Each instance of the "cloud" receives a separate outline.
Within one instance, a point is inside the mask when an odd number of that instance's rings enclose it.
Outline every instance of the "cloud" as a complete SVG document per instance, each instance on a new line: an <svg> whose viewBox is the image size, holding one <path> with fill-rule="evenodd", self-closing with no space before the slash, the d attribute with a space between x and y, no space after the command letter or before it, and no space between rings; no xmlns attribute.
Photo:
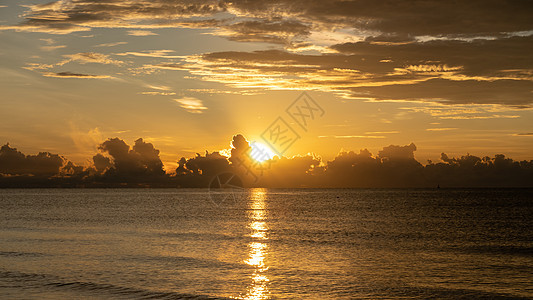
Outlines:
<svg viewBox="0 0 533 300"><path fill-rule="evenodd" d="M342 139L359 138L378 139L386 138L386 136L367 135L336 135L332 136L317 136L320 138L331 138Z"/></svg>
<svg viewBox="0 0 533 300"><path fill-rule="evenodd" d="M67 46L65 45L53 45L57 42L53 39L49 38L42 38L38 40L40 40L46 43L48 45L46 46L41 46L40 49L44 51L51 51L59 49L64 48Z"/></svg>
<svg viewBox="0 0 533 300"><path fill-rule="evenodd" d="M377 134L397 134L401 132L398 131L377 131L373 132L366 132L364 133L368 135Z"/></svg>
<svg viewBox="0 0 533 300"><path fill-rule="evenodd" d="M193 158L188 159L185 164L186 170L190 171L193 174L200 174L208 176L213 176L218 174L224 172L230 171L230 165L227 157L223 156L218 152L209 153L207 150L205 156L198 154ZM184 169L179 166L175 173L180 174L188 173Z"/></svg>
<svg viewBox="0 0 533 300"><path fill-rule="evenodd" d="M40 38L42 39L38 39L44 42L48 45L51 45L56 43L56 41L54 39L50 38Z"/></svg>
<svg viewBox="0 0 533 300"><path fill-rule="evenodd" d="M33 70L31 71L40 70L50 70L58 66L63 66L69 63L73 62L77 62L81 64L94 63L110 65L117 65L119 66L125 64L121 61L112 59L108 55L99 53L91 52L86 52L84 53L79 53L73 54L63 55L66 59L54 64L27 63L24 69ZM77 73L66 71L56 72L50 71L48 72L42 72L42 75L46 77L65 78L82 78L93 79L114 78L113 76L107 75L95 75L89 74Z"/></svg>
<svg viewBox="0 0 533 300"><path fill-rule="evenodd" d="M144 142L142 138L137 139L134 145L131 149L124 141L118 138L113 138L105 141L98 147L102 152L109 155L112 159L112 166L109 166L109 162L104 157L96 155L93 159L95 167L101 171L107 169L106 174L112 176L156 176L164 174L163 165L159 157L159 150L155 149L151 143Z"/></svg>
<svg viewBox="0 0 533 300"><path fill-rule="evenodd" d="M427 128L426 131L445 131L456 130L459 128Z"/></svg>
<svg viewBox="0 0 533 300"><path fill-rule="evenodd" d="M9 146L9 143L0 147L0 174L13 175L23 175L46 176L52 176L58 174L65 161L64 158L56 154L52 154L48 152L41 152L36 155L26 155L16 149Z"/></svg>
<svg viewBox="0 0 533 300"><path fill-rule="evenodd" d="M66 45L56 45L52 46L41 46L40 49L44 51L52 51L63 48L66 48Z"/></svg>
<svg viewBox="0 0 533 300"><path fill-rule="evenodd" d="M118 65L122 65L123 63L122 61L111 59L108 55L100 53L92 52L83 52L85 53L80 53L65 55L62 56L67 58L67 59L56 64L60 66L72 62L77 62L83 64L90 63L109 64Z"/></svg>
<svg viewBox="0 0 533 300"><path fill-rule="evenodd" d="M217 0L139 1L135 2L123 0L104 2L92 0L60 1L25 6L27 10L22 16L23 21L17 25L0 26L1 30L36 31L59 34L90 30L94 28L127 28L130 35L143 36L156 34L151 31L160 28L201 28L202 32L241 42L265 42L287 51L223 52L184 56L172 55L172 50L132 51L115 54L125 56L167 58L179 59L183 62L163 62L130 69L132 73L149 73L154 70L186 70L198 79L221 83L231 87L246 90L315 90L331 92L345 98L373 101L422 101L430 103L439 102L449 104L496 104L526 107L533 105L533 58L529 52L533 47L532 6L526 1L486 1L480 0L451 2L434 0L422 1L397 1L379 2L368 0L330 2L318 0L302 1ZM110 58L90 59L78 55L70 60L82 63L94 62L118 65L122 62ZM509 117L512 115L494 114L494 117Z"/></svg>
<svg viewBox="0 0 533 300"><path fill-rule="evenodd" d="M443 152L441 156L441 162L436 163L430 162L424 166L414 159L414 153L417 147L413 144L403 146L393 145L382 148L377 157L372 155L367 149L360 150L359 154L352 151L339 153L333 161L328 161L323 172L314 173L317 179L316 184L329 187L433 187L439 185L445 187L485 187L508 186L530 186L526 178L533 178L533 173L530 169L533 165L533 161L524 161L518 162L508 158L501 154L496 154L493 158L486 156L482 158L468 154L457 158L450 158Z"/></svg>
<svg viewBox="0 0 533 300"><path fill-rule="evenodd" d="M148 84L145 86L151 89L166 91L170 91L171 89L171 87L162 85L152 85Z"/></svg>
<svg viewBox="0 0 533 300"><path fill-rule="evenodd" d="M99 144L104 140L103 136L98 127L93 128L87 131L80 130L77 125L70 121L70 130L69 135L78 150L83 153L93 153L97 149Z"/></svg>
<svg viewBox="0 0 533 300"><path fill-rule="evenodd" d="M234 164L240 164L250 159L247 157L246 153L248 153L252 149L249 142L246 139L242 134L237 134L232 137L230 155L229 161L233 163Z"/></svg>
<svg viewBox="0 0 533 300"><path fill-rule="evenodd" d="M157 35L159 34L150 31L142 30L130 30L129 32L128 30L128 35L135 36L146 36Z"/></svg>
<svg viewBox="0 0 533 300"><path fill-rule="evenodd" d="M343 151L332 161L327 162L325 170L321 175L321 180L325 181L325 186L342 187L384 187L382 186L397 187L416 186L423 185L424 176L423 172L424 168L419 162L414 159L414 153L416 146L412 143L406 146L392 145L385 147L379 152L377 157L372 155L372 153L366 149L361 149L358 154L353 151Z"/></svg>
<svg viewBox="0 0 533 300"><path fill-rule="evenodd" d="M380 101L394 100L436 102L451 104L499 104L511 106L531 106L533 102L531 91L533 87L533 59L523 50L533 47L533 37L513 37L492 41L436 41L397 45L376 45L369 42L351 43L334 46L341 54L304 55L275 50L248 52L217 52L185 57L183 63L166 63L144 67L171 70L187 70L198 79L222 83L234 88L245 89L296 90L306 89L332 92L346 98ZM380 63L384 59L391 59L389 63Z"/></svg>
<svg viewBox="0 0 533 300"><path fill-rule="evenodd" d="M140 94L147 95L158 95L165 96L174 95L177 93L173 92L159 92L151 91L147 91L145 92L140 92Z"/></svg>
<svg viewBox="0 0 533 300"><path fill-rule="evenodd" d="M175 95L176 93L171 91L172 89L171 87L162 85L157 85L145 84L146 87L150 89L157 90L155 91L150 91L140 92L140 94L149 95L157 95L166 96Z"/></svg>
<svg viewBox="0 0 533 300"><path fill-rule="evenodd" d="M79 26L74 26L67 24L59 24L52 26L32 25L28 23L13 26L5 25L0 25L0 30L13 30L19 32L35 32L53 34L57 34L64 35L69 34L74 32L89 31L91 30L91 28Z"/></svg>
<svg viewBox="0 0 533 300"><path fill-rule="evenodd" d="M205 106L204 106L201 100L193 97L186 97L178 99L174 99L179 105L187 111L191 113L203 113L203 111L209 109Z"/></svg>
<svg viewBox="0 0 533 300"><path fill-rule="evenodd" d="M0 187L69 187L84 186L107 187L141 186L168 187L207 187L216 174L223 172L231 172L238 175L247 186L256 187L426 187L435 187L439 185L443 187L531 187L533 180L533 161L515 161L502 154L480 157L468 154L460 157L450 157L442 152L440 162L423 165L416 160L414 154L417 148L414 143L407 145L390 145L383 148L376 157L366 149L362 149L357 153L353 151L342 151L332 161L322 162L320 157L313 154L288 158L276 156L260 165L249 158L250 144L243 135L238 134L232 137L230 159L217 152L206 152L190 158L181 157L175 174L165 174L159 151L150 143L145 142L142 138L136 140L134 146L130 147L126 142L118 138L110 138L99 145L100 152L93 156L93 165L85 169L75 165L58 155L45 152L34 155L26 155L6 144L0 148ZM524 133L530 137L533 133Z"/></svg>
<svg viewBox="0 0 533 300"><path fill-rule="evenodd" d="M217 34L225 36L231 40L245 42L264 42L276 44L282 44L291 45L295 42L299 41L300 43L309 33L309 26L296 21L280 21L254 20L252 21L244 21L227 25L222 28Z"/></svg>
<svg viewBox="0 0 533 300"><path fill-rule="evenodd" d="M379 150L378 155L380 158L384 158L390 160L414 159L414 153L417 149L415 144L411 143L410 145L402 146L392 145L382 148L384 149L380 151Z"/></svg>
<svg viewBox="0 0 533 300"><path fill-rule="evenodd" d="M103 174L114 166L110 158L108 157L103 156L103 155L99 153L94 156L93 157L93 164L96 170L99 174Z"/></svg>
<svg viewBox="0 0 533 300"><path fill-rule="evenodd" d="M188 89L185 91L198 93L215 94L225 94L244 95L254 95L265 94L259 90L233 90L213 89Z"/></svg>
<svg viewBox="0 0 533 300"><path fill-rule="evenodd" d="M187 0L170 2L163 0L146 2L116 1L104 3L91 0L84 0L73 2L56 1L44 4L27 5L28 10L24 15L25 21L11 29L40 31L58 33L62 31L79 31L94 28L157 28L172 26L178 27L196 23L205 28L215 28L213 18L219 23L224 20L227 29L236 32L229 37L241 36L246 38L263 37L273 37L275 32L282 33L307 33L310 26L315 31L327 29L331 30L343 28L351 29L362 35L373 33L397 36L413 35L420 36L487 36L508 32L524 31L531 30L530 15L531 7L527 1L461 1L452 3L435 0L419 2L394 1L379 3L369 0L335 2L316 0L295 2L291 0L271 1L216 1L212 0L194 1Z"/></svg>
<svg viewBox="0 0 533 300"><path fill-rule="evenodd" d="M478 119L516 118L521 117L518 115L508 113L515 113L519 111L532 110L533 108L511 107L499 104L461 104L449 105L445 103L431 103L423 106L400 107L400 109L415 112L419 112L427 114L440 119L453 119L457 120Z"/></svg>
<svg viewBox="0 0 533 300"><path fill-rule="evenodd" d="M92 79L100 79L113 78L112 76L106 75L94 75L88 74L74 73L66 71L67 72L57 72L59 73L51 72L46 72L42 73L44 77L64 78L73 78Z"/></svg>
<svg viewBox="0 0 533 300"><path fill-rule="evenodd" d="M148 2L135 3L127 1L119 1L104 3L97 1L87 0L85 1L67 2L61 1L25 6L29 9L24 15L25 21L16 26L2 26L0 29L7 30L42 32L57 34L62 34L80 31L87 31L93 28L130 28L134 29L178 27L180 22L189 23L186 18L208 16L224 10L216 1L195 2L191 1L179 1L172 3L163 0Z"/></svg>
<svg viewBox="0 0 533 300"><path fill-rule="evenodd" d="M93 46L96 47L113 47L119 45L128 44L128 42L116 42L112 43L105 43Z"/></svg>
<svg viewBox="0 0 533 300"><path fill-rule="evenodd" d="M124 56L131 56L146 57L167 58L183 58L183 56L177 56L167 55L176 51L172 50L146 50L148 51L138 52L133 52L115 53L115 55Z"/></svg>

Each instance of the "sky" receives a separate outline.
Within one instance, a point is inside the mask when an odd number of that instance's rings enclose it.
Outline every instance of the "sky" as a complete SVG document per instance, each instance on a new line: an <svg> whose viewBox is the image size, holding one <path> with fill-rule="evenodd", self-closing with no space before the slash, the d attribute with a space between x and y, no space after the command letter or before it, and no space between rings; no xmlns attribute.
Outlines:
<svg viewBox="0 0 533 300"><path fill-rule="evenodd" d="M533 3L526 1L322 1L315 0L233 1L125 1L3 1L0 6L0 144L8 143L26 153L45 151L61 154L77 164L90 164L100 144L109 138L117 137L130 143L140 138L155 145L167 170L175 169L179 157L229 148L233 135L242 134L249 140L263 143L262 134L280 118L301 137L282 153L288 157L312 152L324 161L333 159L339 152L367 148L374 154L387 145L415 145L417 161L438 160L442 151L451 156L466 154L487 155L502 153L517 160L533 158ZM303 128L287 111L303 92L321 109Z"/></svg>

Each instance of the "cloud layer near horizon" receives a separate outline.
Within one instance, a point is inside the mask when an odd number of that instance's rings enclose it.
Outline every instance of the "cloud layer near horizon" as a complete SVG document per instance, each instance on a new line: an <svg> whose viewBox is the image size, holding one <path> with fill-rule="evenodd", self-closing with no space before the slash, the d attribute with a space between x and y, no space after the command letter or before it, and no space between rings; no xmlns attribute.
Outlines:
<svg viewBox="0 0 533 300"><path fill-rule="evenodd" d="M423 165L415 159L414 153L417 149L414 143L404 146L392 145L385 147L375 156L366 149L362 149L357 153L353 151L342 151L331 161L323 162L321 158L313 155L297 156L291 158L277 157L262 163L252 160L250 154L250 144L241 134L233 137L230 158L216 152L199 154L191 158L182 157L178 162L178 167L173 174L165 174L158 150L150 143L144 142L142 138L136 140L132 148L120 138L111 138L102 143L99 147L100 152L93 156L92 165L85 168L75 165L60 155L42 152L37 155L26 155L8 145L0 147L0 187L52 187L95 186L99 187L138 186L168 187L172 186L193 187L209 187L212 181L217 175L230 172L240 177L245 186L272 187L432 187L438 184L449 187L490 186L511 186L530 187L533 180L533 161L524 161L518 162L499 154L492 157L478 157L470 154L456 158L450 158L445 153L441 153L441 162Z"/></svg>

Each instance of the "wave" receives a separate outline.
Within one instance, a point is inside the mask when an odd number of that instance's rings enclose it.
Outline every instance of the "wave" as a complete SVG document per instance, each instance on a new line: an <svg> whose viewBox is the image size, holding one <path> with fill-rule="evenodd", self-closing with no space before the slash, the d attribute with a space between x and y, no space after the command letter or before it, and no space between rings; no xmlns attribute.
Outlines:
<svg viewBox="0 0 533 300"><path fill-rule="evenodd" d="M38 257L47 256L48 254L33 252L25 252L7 251L0 251L0 257Z"/></svg>
<svg viewBox="0 0 533 300"><path fill-rule="evenodd" d="M62 292L70 292L74 294L78 297L83 296L107 299L111 298L116 299L177 299L197 299L212 300L221 299L225 300L231 298L216 297L205 295L198 295L173 292L166 292L120 286L111 284L105 284L92 282L72 281L52 275L27 273L12 271L4 271L0 270L0 286L7 288L20 288L21 292L28 288L41 290L43 295L47 293Z"/></svg>
<svg viewBox="0 0 533 300"><path fill-rule="evenodd" d="M249 266L243 263L231 262L226 262L216 259L209 259L197 258L185 256L178 256L174 255L170 256L161 256L139 255L127 255L116 259L118 260L129 261L135 260L139 263L146 263L152 266L155 264L163 265L167 264L171 264L175 267L185 266L183 267L192 266L196 268L204 268L211 269L209 268L224 269L236 269L245 267Z"/></svg>
<svg viewBox="0 0 533 300"><path fill-rule="evenodd" d="M373 299L433 299L468 300L480 299L505 300L523 300L530 299L529 297L502 293L491 292L473 289L468 289L456 288L458 289L439 287L430 287L422 286L418 287L414 286L403 286L399 287L393 287L384 289L380 289L372 291L368 291L368 298ZM362 297L358 299L367 299L367 297Z"/></svg>
<svg viewBox="0 0 533 300"><path fill-rule="evenodd" d="M466 246L463 248L465 252L488 254L509 255L533 256L533 247L529 246L505 245L474 245L470 246Z"/></svg>

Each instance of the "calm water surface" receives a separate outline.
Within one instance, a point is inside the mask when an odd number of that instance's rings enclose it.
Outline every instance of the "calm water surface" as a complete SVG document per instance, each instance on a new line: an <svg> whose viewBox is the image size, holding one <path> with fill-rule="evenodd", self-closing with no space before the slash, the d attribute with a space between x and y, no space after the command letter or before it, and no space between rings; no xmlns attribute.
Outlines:
<svg viewBox="0 0 533 300"><path fill-rule="evenodd" d="M26 190L0 190L0 299L214 299L229 298L248 299L533 299L533 190L380 190L250 189L222 199L202 189L30 189Z"/></svg>

